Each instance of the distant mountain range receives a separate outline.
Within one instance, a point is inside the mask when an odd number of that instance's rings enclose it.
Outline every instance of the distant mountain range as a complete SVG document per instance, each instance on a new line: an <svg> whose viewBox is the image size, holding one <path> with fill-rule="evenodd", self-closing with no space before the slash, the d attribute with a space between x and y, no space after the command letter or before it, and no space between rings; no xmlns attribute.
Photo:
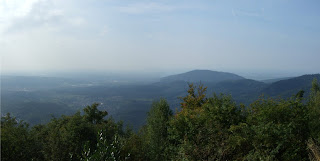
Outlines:
<svg viewBox="0 0 320 161"><path fill-rule="evenodd" d="M207 82L215 82L215 83L227 80L236 80L245 79L245 78L238 75L232 73L222 72L213 71L207 70L195 70L175 75L168 76L161 79L161 81L166 82L180 81L195 82L200 82L198 81Z"/></svg>
<svg viewBox="0 0 320 161"><path fill-rule="evenodd" d="M230 94L236 102L248 104L255 100L260 96L263 95L267 97L276 97L280 96L285 99L294 95L301 90L305 90L307 96L311 87L311 83L314 78L320 80L320 74L314 74L304 75L297 77L272 79L268 80L260 81L249 79L230 73L220 72L205 70L195 70L188 72L169 76L162 79L162 83L169 85L175 82L175 87L178 83L182 84L191 83L198 83L202 82L206 86L208 87L207 94L218 93ZM175 88L174 86L171 88Z"/></svg>
<svg viewBox="0 0 320 161"><path fill-rule="evenodd" d="M40 77L24 77L10 76L2 77L1 84L1 114L8 112L32 124L45 123L51 118L51 113L55 116L59 116L63 114L70 114L85 107L95 102L103 103L98 107L108 111L110 115L117 120L122 120L130 124L136 129L143 125L145 121L146 115L153 101L162 98L167 99L172 110L179 109L180 103L179 97L187 95L188 83L202 84L207 87L207 95L210 96L214 93L218 94L222 93L230 95L238 103L250 104L260 96L288 98L294 95L300 90L306 90L305 97L307 97L311 87L311 83L314 78L320 79L320 74L306 75L290 78L281 78L277 80L261 81L247 79L236 74L206 70L195 70L190 72L164 77L158 82L137 84L136 82L131 84L130 83L108 82L91 83L97 80L75 80L62 78Z"/></svg>

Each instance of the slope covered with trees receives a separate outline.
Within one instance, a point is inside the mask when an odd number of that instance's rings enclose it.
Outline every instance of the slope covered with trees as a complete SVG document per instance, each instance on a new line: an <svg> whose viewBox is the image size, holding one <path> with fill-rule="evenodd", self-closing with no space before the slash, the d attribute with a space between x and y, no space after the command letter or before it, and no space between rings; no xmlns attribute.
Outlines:
<svg viewBox="0 0 320 161"><path fill-rule="evenodd" d="M263 93L269 96L275 96L290 97L293 93L297 93L299 90L303 90L309 93L311 86L311 84L312 80L316 78L318 80L320 80L320 74L312 74L308 75L304 75L297 77L292 78L275 82L271 84L261 91L261 93Z"/></svg>

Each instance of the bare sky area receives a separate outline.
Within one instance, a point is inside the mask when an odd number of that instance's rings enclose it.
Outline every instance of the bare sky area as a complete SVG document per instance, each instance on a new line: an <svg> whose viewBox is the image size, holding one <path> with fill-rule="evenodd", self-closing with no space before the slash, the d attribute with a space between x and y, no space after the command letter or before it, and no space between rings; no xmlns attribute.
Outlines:
<svg viewBox="0 0 320 161"><path fill-rule="evenodd" d="M231 72L260 71L267 72L320 73L320 32L319 9L320 1L316 0L305 1L291 0L268 0L254 1L250 0L216 1L196 1L178 0L148 1L140 0L136 1L126 0L121 1L115 0L0 0L0 45L2 73L40 71L79 71L83 70L108 71L139 71L143 72L160 71L179 71L195 69L206 69Z"/></svg>

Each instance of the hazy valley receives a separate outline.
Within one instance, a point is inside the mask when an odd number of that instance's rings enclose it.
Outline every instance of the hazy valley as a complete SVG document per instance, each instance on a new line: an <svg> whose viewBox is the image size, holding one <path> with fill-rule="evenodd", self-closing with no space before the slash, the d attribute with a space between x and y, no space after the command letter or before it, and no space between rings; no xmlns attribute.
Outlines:
<svg viewBox="0 0 320 161"><path fill-rule="evenodd" d="M62 115L69 115L74 113L95 102L100 103L99 109L108 111L110 116L117 120L123 120L126 124L131 126L135 129L140 128L145 123L145 119L153 101L165 98L168 102L173 111L180 110L180 97L186 95L189 83L202 84L207 87L207 95L212 97L213 93L219 94L223 93L231 96L238 104L242 103L248 105L261 96L287 99L301 90L305 91L307 96L311 87L311 83L314 78L320 79L320 74L306 75L290 78L282 78L270 80L260 81L245 78L236 74L203 70L195 70L188 72L156 79L121 77L109 76L73 78L34 76L2 76L1 87L1 105L2 115L9 112L18 118L24 120L32 125L48 122L53 116L58 117Z"/></svg>

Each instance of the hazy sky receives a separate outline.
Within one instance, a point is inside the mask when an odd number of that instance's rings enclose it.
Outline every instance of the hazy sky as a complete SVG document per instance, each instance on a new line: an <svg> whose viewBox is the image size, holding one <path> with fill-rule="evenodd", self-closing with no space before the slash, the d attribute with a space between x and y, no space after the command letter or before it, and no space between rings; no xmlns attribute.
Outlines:
<svg viewBox="0 0 320 161"><path fill-rule="evenodd" d="M272 71L316 73L320 72L320 0L303 0L222 0L218 1L212 0L203 1L197 0L192 1L182 0L144 1L134 0L0 0L0 47L2 72L25 71L60 71L83 70L124 71L167 71L174 70L207 69L223 71Z"/></svg>

